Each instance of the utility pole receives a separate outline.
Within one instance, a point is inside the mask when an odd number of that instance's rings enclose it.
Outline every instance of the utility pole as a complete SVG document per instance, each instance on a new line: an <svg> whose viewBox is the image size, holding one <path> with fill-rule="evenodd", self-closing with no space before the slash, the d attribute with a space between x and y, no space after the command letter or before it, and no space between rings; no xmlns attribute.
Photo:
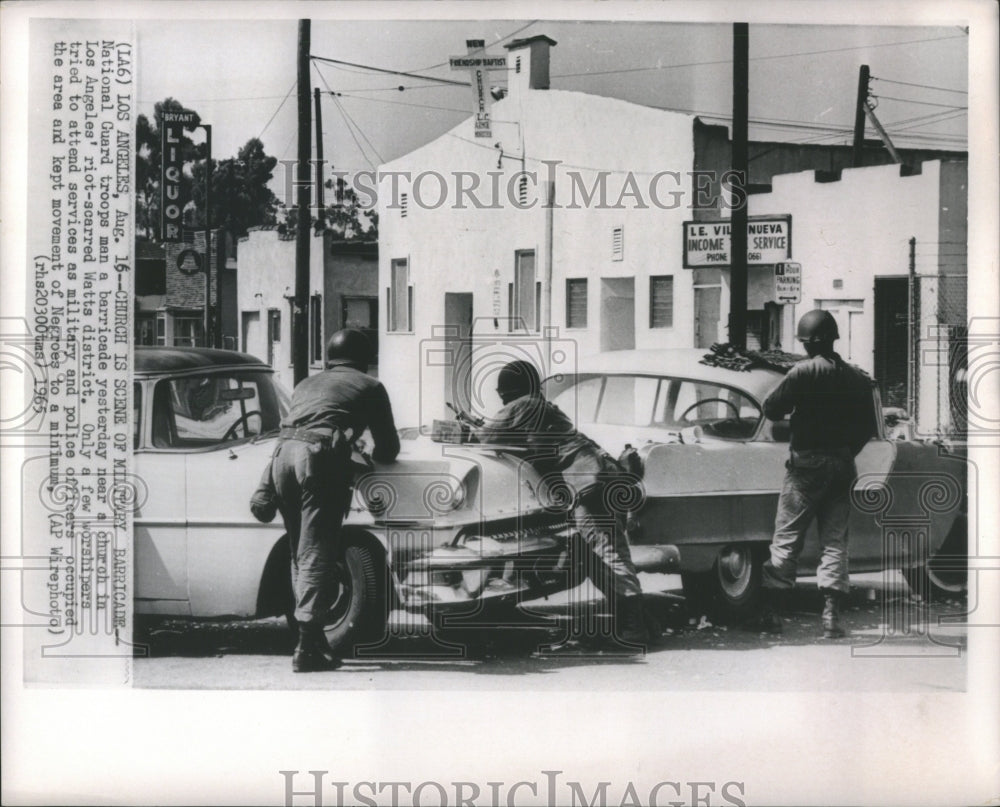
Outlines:
<svg viewBox="0 0 1000 807"><path fill-rule="evenodd" d="M733 23L733 118L732 141L732 168L735 174L733 185L734 196L745 201L731 211L730 304L728 343L740 348L746 348L747 304L747 220L748 216L746 189L748 182L748 23Z"/></svg>
<svg viewBox="0 0 1000 807"><path fill-rule="evenodd" d="M321 92L317 86L314 90L316 153L316 181L317 203L317 217L321 225L325 219L323 173L323 162L324 158L323 151L321 106Z"/></svg>
<svg viewBox="0 0 1000 807"><path fill-rule="evenodd" d="M853 140L853 154L852 163L853 167L861 167L863 160L864 135L865 123L865 109L867 102L869 88L870 72L868 65L862 65L859 70Z"/></svg>
<svg viewBox="0 0 1000 807"><path fill-rule="evenodd" d="M310 76L311 23L307 18L299 21L298 34L297 73L298 99L298 148L296 172L297 198L297 226L294 300L293 304L292 331L293 378L296 385L308 376L308 301L310 270L310 212L311 194L310 159L311 155Z"/></svg>

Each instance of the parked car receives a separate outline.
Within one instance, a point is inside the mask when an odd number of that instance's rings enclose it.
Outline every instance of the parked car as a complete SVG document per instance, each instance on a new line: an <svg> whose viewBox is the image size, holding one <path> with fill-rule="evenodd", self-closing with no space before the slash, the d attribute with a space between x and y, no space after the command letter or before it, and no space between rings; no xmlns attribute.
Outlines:
<svg viewBox="0 0 1000 807"><path fill-rule="evenodd" d="M557 499L517 448L467 443L467 430L455 425L434 435L405 439L398 461L384 466L368 462L357 476L353 505L343 529L344 559L336 571L338 592L327 620L327 637L334 646L379 639L392 608L424 614L441 627L522 625L539 616L530 603L580 583L571 544L575 536ZM699 364L700 351L621 351L584 362L576 376L549 379L546 393L589 434L614 452L632 444L646 499L633 501L633 557L640 571L681 573L688 596L738 617L753 609L787 453L787 426L761 417L761 402L782 376L772 370L731 371ZM247 505L271 452L288 400L267 364L244 354L200 348L136 348L133 468L149 487L134 516L135 612L141 616L208 618L290 615L293 607L288 544L280 521L258 524ZM903 568L914 585L959 589L964 579L965 459L934 444L887 440L880 431L858 458L859 476L851 525L851 569ZM802 569L809 572L816 560L816 536L808 538ZM873 413L878 411L877 391L872 387ZM960 561L935 564L943 554Z"/></svg>
<svg viewBox="0 0 1000 807"><path fill-rule="evenodd" d="M767 554L788 453L789 421L772 422L763 417L762 402L783 378L783 371L761 367L742 371L704 364L705 350L616 350L581 362L577 373L547 380L547 398L573 416L579 428L616 455L630 445L645 488L645 502L637 515L639 529L630 537L641 546L675 546L687 594L729 616L745 615L754 605L760 586L760 568ZM857 457L858 478L854 486L849 545L850 572L899 568L916 591L956 593L964 589L967 574L966 461L964 453L935 442L888 439L876 385L872 382L871 415L878 431ZM815 574L819 551L815 525L809 531L800 563L800 574Z"/></svg>

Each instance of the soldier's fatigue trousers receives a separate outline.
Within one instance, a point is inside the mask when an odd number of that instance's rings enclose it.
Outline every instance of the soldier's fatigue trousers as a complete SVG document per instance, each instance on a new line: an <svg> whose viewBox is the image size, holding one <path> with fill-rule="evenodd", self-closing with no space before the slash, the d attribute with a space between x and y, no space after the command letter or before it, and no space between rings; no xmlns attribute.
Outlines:
<svg viewBox="0 0 1000 807"><path fill-rule="evenodd" d="M610 603L619 598L641 595L641 588L632 559L625 528L626 524L625 513L616 512L611 503L606 501L607 485L600 483L588 488L580 494L573 510L573 520L581 536L588 555L584 560L587 575Z"/></svg>
<svg viewBox="0 0 1000 807"><path fill-rule="evenodd" d="M336 583L333 569L339 558L341 547L338 538L343 518L349 505L350 477L349 456L326 441L309 442L296 439L281 439L273 457L273 475L280 510L290 542L292 583L295 600L294 617L302 623L322 621L331 606Z"/></svg>
<svg viewBox="0 0 1000 807"><path fill-rule="evenodd" d="M850 493L857 469L848 452L793 451L786 465L786 473L779 499L769 560L763 565L763 586L774 589L788 589L794 587L798 561L808 528L815 518L822 552L817 572L818 588L845 592L849 591L848 560L848 524L850 512Z"/></svg>

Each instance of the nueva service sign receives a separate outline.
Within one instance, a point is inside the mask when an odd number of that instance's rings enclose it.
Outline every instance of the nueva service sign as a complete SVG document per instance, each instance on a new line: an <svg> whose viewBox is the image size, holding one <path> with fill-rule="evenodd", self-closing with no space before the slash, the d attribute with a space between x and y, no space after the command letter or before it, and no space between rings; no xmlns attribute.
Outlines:
<svg viewBox="0 0 1000 807"><path fill-rule="evenodd" d="M731 265L731 222L726 221L684 221L684 247L683 268L697 268L710 266L727 267ZM791 256L791 215L749 217L747 228L747 261L749 265L768 265L789 260Z"/></svg>

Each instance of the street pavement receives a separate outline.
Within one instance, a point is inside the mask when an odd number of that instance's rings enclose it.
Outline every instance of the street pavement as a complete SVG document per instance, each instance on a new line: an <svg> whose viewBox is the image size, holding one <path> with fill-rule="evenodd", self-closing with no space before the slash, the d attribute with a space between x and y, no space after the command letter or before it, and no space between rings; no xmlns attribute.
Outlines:
<svg viewBox="0 0 1000 807"><path fill-rule="evenodd" d="M135 658L133 679L135 687L193 689L458 690L533 689L633 691L656 690L964 692L966 685L967 629L963 626L964 600L920 602L911 597L898 572L852 575L852 590L843 615L848 635L840 640L822 640L819 619L822 600L812 578L803 578L793 596L782 636L763 635L739 626L713 624L706 615L689 613L674 580L646 600L662 627L642 657L630 657L583 648L572 654L545 652L545 646L558 638L558 632L505 631L473 648L434 640L427 630L413 630L413 620L396 613L387 640L363 658L348 659L339 671L293 675L289 662L294 640L283 619L210 623L171 621L154 626L148 636L148 657Z"/></svg>

